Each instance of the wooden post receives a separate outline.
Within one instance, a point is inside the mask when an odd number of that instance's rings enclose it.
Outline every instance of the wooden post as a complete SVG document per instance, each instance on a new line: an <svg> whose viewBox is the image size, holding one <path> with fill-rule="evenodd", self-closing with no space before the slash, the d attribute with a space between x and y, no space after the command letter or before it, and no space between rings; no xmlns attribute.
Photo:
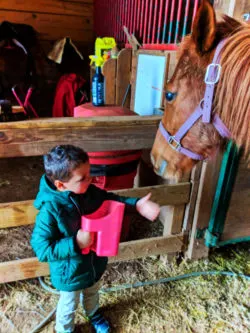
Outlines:
<svg viewBox="0 0 250 333"><path fill-rule="evenodd" d="M131 72L132 60L132 50L130 49L123 49L118 53L117 64L116 85L116 100L115 104L118 105L122 105L123 100L129 85L130 85ZM129 90L128 94L125 101L124 106L129 108L130 104L130 101L131 91Z"/></svg>
<svg viewBox="0 0 250 333"><path fill-rule="evenodd" d="M201 170L200 182L197 197L190 237L187 251L185 256L189 259L197 259L208 256L208 248L204 244L204 238L198 239L196 237L197 229L203 229L208 227L211 211L217 184L221 163L222 155L221 153L217 156L216 161L203 162Z"/></svg>
<svg viewBox="0 0 250 333"><path fill-rule="evenodd" d="M117 64L117 60L115 59L109 59L104 63L103 70L103 74L105 78L105 104L108 105L115 105L116 103L116 80Z"/></svg>
<svg viewBox="0 0 250 333"><path fill-rule="evenodd" d="M250 12L250 4L249 0L215 0L214 3L214 7L216 12L220 14L225 14L229 16L233 17L238 20L241 21L243 20L243 15Z"/></svg>

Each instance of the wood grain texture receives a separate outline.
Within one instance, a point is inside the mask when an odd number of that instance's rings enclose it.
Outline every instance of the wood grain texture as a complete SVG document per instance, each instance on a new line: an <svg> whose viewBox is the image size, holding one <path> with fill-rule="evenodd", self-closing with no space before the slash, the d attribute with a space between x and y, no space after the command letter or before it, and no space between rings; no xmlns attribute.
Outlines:
<svg viewBox="0 0 250 333"><path fill-rule="evenodd" d="M196 203L190 236L189 241L188 249L186 253L187 258L192 259L197 259L208 256L208 248L204 244L204 239L197 239L196 236L197 229L203 229L208 227L211 212L218 179L221 164L222 154L220 153L215 159L207 162L203 162L202 165L200 180Z"/></svg>
<svg viewBox="0 0 250 333"><path fill-rule="evenodd" d="M76 41L87 42L93 42L93 21L91 17L78 16L64 15L56 15L45 13L40 13L22 12L3 10L0 9L0 22L6 20L15 23L24 23L32 26L39 34L39 39L50 40L55 40L63 38L67 36L71 37L74 43Z"/></svg>
<svg viewBox="0 0 250 333"><path fill-rule="evenodd" d="M183 235L175 235L177 236L161 237L156 237L143 240L138 240L124 243L120 243L118 256L111 258L109 262L112 262L129 260L150 255L154 255L165 254L169 252L177 252L181 251L183 243ZM49 268L47 263L43 263L39 262L37 258L31 258L18 260L0 263L0 283L5 283L32 278L49 275Z"/></svg>
<svg viewBox="0 0 250 333"><path fill-rule="evenodd" d="M80 17L86 16L92 19L93 11L93 1L78 1L46 0L38 0L34 1L20 0L10 0L6 1L0 1L0 12L2 9L11 11L13 10L21 12L44 13L77 16L82 16Z"/></svg>
<svg viewBox="0 0 250 333"><path fill-rule="evenodd" d="M231 199L225 222L224 231L223 230L222 240L228 240L237 238L241 237L250 236L250 170L247 166L247 163L242 159L239 166L238 172L233 190Z"/></svg>
<svg viewBox="0 0 250 333"><path fill-rule="evenodd" d="M124 49L119 52L117 60L117 65L116 86L116 105L122 105L122 102L129 84L130 84L131 74L132 53L132 49ZM124 105L125 107L129 107L130 105L130 91L126 99L126 103Z"/></svg>
<svg viewBox="0 0 250 333"><path fill-rule="evenodd" d="M116 81L117 63L117 59L109 59L104 63L103 70L103 74L105 78L105 105L115 105L116 103Z"/></svg>
<svg viewBox="0 0 250 333"><path fill-rule="evenodd" d="M225 14L233 17L241 21L243 20L243 14L249 13L250 11L250 4L249 0L215 0L214 3L214 7L217 13L221 14Z"/></svg>
<svg viewBox="0 0 250 333"><path fill-rule="evenodd" d="M186 206L183 224L183 228L184 232L188 232L191 230L194 214L197 198L200 181L201 170L202 166L202 162L199 162L192 171L191 174L191 178L190 180L191 184L191 188L190 199L187 205Z"/></svg>
<svg viewBox="0 0 250 333"><path fill-rule="evenodd" d="M115 150L151 148L153 143L156 131L161 117L155 116L148 117L132 116L118 116L114 117L75 118L44 119L7 123L0 123L0 157L36 156L45 154L54 146L58 144L72 144L77 145L88 151L104 151Z"/></svg>
<svg viewBox="0 0 250 333"><path fill-rule="evenodd" d="M176 52L170 51L148 50L138 50L132 57L131 79L131 94L130 109L134 111L135 98L136 86L137 68L138 64L138 58L140 54L159 56L165 56L166 58L166 64L162 90L166 89L165 88L166 83L168 79L172 75L174 68L176 64L176 60L175 56ZM162 94L162 105L164 102L164 94Z"/></svg>
<svg viewBox="0 0 250 333"><path fill-rule="evenodd" d="M160 205L171 205L187 203L189 200L190 187L190 183L184 183L176 185L164 185L149 187L145 187L123 190L113 191L113 192L123 196L136 197L142 197L151 192L152 194L152 200L156 202ZM0 204L0 228L15 227L34 223L37 211L33 206L33 200L28 200L26 201L15 202L9 203L4 203Z"/></svg>

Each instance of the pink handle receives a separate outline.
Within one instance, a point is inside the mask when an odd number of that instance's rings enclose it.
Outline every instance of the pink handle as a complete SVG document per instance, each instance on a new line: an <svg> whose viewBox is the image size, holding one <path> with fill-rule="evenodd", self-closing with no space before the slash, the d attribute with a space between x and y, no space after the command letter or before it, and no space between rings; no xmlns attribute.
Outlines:
<svg viewBox="0 0 250 333"><path fill-rule="evenodd" d="M122 203L114 201L105 201L102 205L97 211L92 214L86 216L82 216L82 228L83 230L96 233L96 242L89 248L82 249L82 254L88 254L90 249L96 252L98 256L113 256L117 255L118 251L120 236L125 205Z"/></svg>

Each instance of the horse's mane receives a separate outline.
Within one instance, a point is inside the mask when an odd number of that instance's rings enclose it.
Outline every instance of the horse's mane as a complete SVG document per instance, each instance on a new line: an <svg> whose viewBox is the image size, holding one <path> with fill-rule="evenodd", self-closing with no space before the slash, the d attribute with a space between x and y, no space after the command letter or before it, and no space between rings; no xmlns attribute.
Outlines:
<svg viewBox="0 0 250 333"><path fill-rule="evenodd" d="M231 132L233 138L239 146L244 144L246 153L248 153L250 146L250 25L239 25L226 40L226 41L221 53L222 54L221 59L222 73L218 84L214 102L215 110L221 117ZM226 17L221 27L229 24L233 22L232 20Z"/></svg>

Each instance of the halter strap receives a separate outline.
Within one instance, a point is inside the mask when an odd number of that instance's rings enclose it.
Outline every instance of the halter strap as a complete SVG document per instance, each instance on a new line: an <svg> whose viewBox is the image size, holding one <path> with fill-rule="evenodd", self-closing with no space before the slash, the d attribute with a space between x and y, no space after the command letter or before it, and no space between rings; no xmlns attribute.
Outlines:
<svg viewBox="0 0 250 333"><path fill-rule="evenodd" d="M204 101L203 112L202 121L205 123L210 123L211 121L211 115L213 99L215 85L219 80L221 71L220 58L220 53L224 44L225 40L222 40L218 45L215 52L212 63L208 65L206 72L204 81L206 84L206 88L204 97Z"/></svg>
<svg viewBox="0 0 250 333"><path fill-rule="evenodd" d="M159 129L161 133L165 139L169 144L171 148L191 158L192 159L198 160L202 160L204 159L202 155L197 154L183 147L182 146L175 138L175 136L171 136L165 129L163 126L162 122L160 122L159 127ZM200 114L199 118L201 116Z"/></svg>
<svg viewBox="0 0 250 333"><path fill-rule="evenodd" d="M224 40L218 44L215 52L212 63L208 65L206 72L204 81L206 84L206 88L203 100L198 105L195 110L179 129L175 135L171 135L163 126L162 122L160 122L159 129L161 133L166 140L169 144L171 148L193 159L198 160L205 160L204 156L193 152L188 149L184 148L181 144L181 140L200 117L202 117L202 123L212 123L218 132L222 137L230 138L231 134L218 115L211 116L214 91L215 85L218 81L220 77L221 70L220 61L220 53L222 48L224 44Z"/></svg>

